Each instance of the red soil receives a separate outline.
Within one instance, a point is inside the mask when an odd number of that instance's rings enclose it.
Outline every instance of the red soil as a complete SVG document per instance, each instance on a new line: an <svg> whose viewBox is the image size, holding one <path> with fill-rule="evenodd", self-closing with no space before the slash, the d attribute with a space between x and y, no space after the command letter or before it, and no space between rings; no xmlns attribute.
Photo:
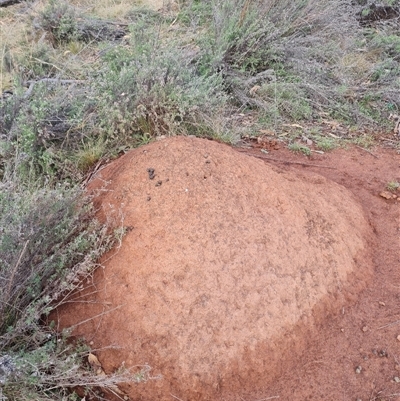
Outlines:
<svg viewBox="0 0 400 401"><path fill-rule="evenodd" d="M104 369L111 372L125 362L126 366L148 363L154 375L162 374L162 379L122 387L132 400L254 400L277 396L282 400L346 400L395 399L400 391L400 350L398 317L400 244L399 200L379 196L389 181L400 181L400 158L393 150L375 149L374 156L360 149L340 150L310 158L281 149L264 156L259 150L234 149L209 141L183 137L168 139L134 150L103 169L89 187L95 192L100 217L123 212L125 226L130 228L117 252L104 258L104 268L97 271L90 286L59 311L60 327L70 326L107 311L102 316L75 327L74 334L93 342L95 348L118 347L97 352ZM270 158L263 161L251 156Z"/></svg>

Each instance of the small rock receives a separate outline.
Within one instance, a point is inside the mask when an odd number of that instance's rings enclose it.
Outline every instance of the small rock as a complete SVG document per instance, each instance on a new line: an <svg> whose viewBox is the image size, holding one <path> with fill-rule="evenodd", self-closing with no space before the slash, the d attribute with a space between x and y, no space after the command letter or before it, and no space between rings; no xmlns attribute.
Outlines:
<svg viewBox="0 0 400 401"><path fill-rule="evenodd" d="M386 305L385 302L380 301L379 304L381 306L385 306Z"/></svg>
<svg viewBox="0 0 400 401"><path fill-rule="evenodd" d="M362 370L362 367L361 366L357 366L355 370L356 375L357 374L360 374Z"/></svg>
<svg viewBox="0 0 400 401"><path fill-rule="evenodd" d="M367 326L363 326L362 329L363 332L367 332L368 331L368 327Z"/></svg>
<svg viewBox="0 0 400 401"><path fill-rule="evenodd" d="M395 376L393 380L397 383L400 383L400 378L396 376Z"/></svg>
<svg viewBox="0 0 400 401"><path fill-rule="evenodd" d="M386 199L392 199L392 195L391 193L387 191L384 191L380 193L380 196Z"/></svg>
<svg viewBox="0 0 400 401"><path fill-rule="evenodd" d="M155 177L155 169L151 168L148 168L147 170L149 177L150 180L153 180Z"/></svg>
<svg viewBox="0 0 400 401"><path fill-rule="evenodd" d="M381 357L388 357L388 354L386 350L383 349L379 351L378 355Z"/></svg>
<svg viewBox="0 0 400 401"><path fill-rule="evenodd" d="M400 335L399 336L398 334L397 339L400 343Z"/></svg>
<svg viewBox="0 0 400 401"><path fill-rule="evenodd" d="M162 181L160 180L161 181L156 181L158 182L154 185L157 187L161 186L162 185Z"/></svg>
<svg viewBox="0 0 400 401"><path fill-rule="evenodd" d="M344 328L341 328L340 331L343 332L345 331Z"/></svg>

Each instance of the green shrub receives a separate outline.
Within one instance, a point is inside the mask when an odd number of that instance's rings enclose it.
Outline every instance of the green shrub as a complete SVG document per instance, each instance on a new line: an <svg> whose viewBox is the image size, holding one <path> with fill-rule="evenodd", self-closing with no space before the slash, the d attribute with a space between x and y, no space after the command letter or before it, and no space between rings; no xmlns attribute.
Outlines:
<svg viewBox="0 0 400 401"><path fill-rule="evenodd" d="M68 337L43 324L52 309L66 301L68 295L82 286L82 281L92 274L101 255L109 249L122 232L119 228L119 234L110 232L110 226L99 224L94 217L94 211L89 201L77 189L57 188L27 189L8 182L0 184L0 368L0 400L71 400L75 400L72 390L79 386L92 393L97 388L113 388L120 382L143 380L147 378L148 367L141 368L136 372L121 371L108 376L98 376L85 367L85 358L90 350L81 344L68 341Z"/></svg>
<svg viewBox="0 0 400 401"><path fill-rule="evenodd" d="M201 124L207 125L208 119L216 115L226 107L227 98L222 89L222 79L218 73L204 77L198 75L195 67L190 64L182 51L174 43L162 44L157 37L157 33L152 27L148 28L138 24L132 32L132 43L130 48L118 47L105 52L102 66L93 78L93 98L97 103L97 110L100 127L107 132L107 136L131 137L136 135L140 137L145 133L153 137L159 135L170 135L187 132Z"/></svg>
<svg viewBox="0 0 400 401"><path fill-rule="evenodd" d="M298 153L302 153L307 156L309 156L311 155L311 151L309 147L306 146L296 142L288 145L288 149L294 152Z"/></svg>
<svg viewBox="0 0 400 401"><path fill-rule="evenodd" d="M40 16L40 23L43 29L51 33L56 43L63 43L68 42L74 39L77 33L77 14L74 7L73 7L63 0L50 0L48 5Z"/></svg>

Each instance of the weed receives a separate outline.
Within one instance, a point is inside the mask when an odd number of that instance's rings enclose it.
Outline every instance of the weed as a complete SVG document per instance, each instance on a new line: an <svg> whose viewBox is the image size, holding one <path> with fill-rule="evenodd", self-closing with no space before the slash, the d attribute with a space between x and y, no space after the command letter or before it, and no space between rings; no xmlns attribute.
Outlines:
<svg viewBox="0 0 400 401"><path fill-rule="evenodd" d="M366 134L358 136L352 140L350 141L359 146L367 149L371 147L375 143L374 139L371 135Z"/></svg>
<svg viewBox="0 0 400 401"><path fill-rule="evenodd" d="M106 142L102 139L95 140L91 140L83 144L83 146L74 153L73 158L76 162L77 168L84 173L88 171L95 163L99 161L104 154L106 154Z"/></svg>
<svg viewBox="0 0 400 401"><path fill-rule="evenodd" d="M336 148L337 146L337 144L335 140L330 138L320 136L322 137L315 139L315 141L317 148L327 152L328 151L330 151Z"/></svg>
<svg viewBox="0 0 400 401"><path fill-rule="evenodd" d="M51 33L56 44L72 41L76 36L77 32L77 14L74 8L64 1L50 0L49 4L41 14L40 18L40 22L43 29Z"/></svg>
<svg viewBox="0 0 400 401"><path fill-rule="evenodd" d="M197 75L195 67L190 65L181 52L173 45L166 46L157 41L157 34L152 27L138 26L131 32L132 42L132 49L120 48L114 49L105 53L99 73L95 75L93 85L96 89L94 96L98 103L98 114L101 126L108 136L118 136L128 138L137 135L149 134L153 137L159 135L169 135L179 133L191 126L197 125L203 119L203 115L212 116L226 103L226 97L222 91L222 84L221 77L217 74L205 77Z"/></svg>
<svg viewBox="0 0 400 401"><path fill-rule="evenodd" d="M293 143L288 145L288 149L294 152L302 153L307 156L309 156L311 155L311 151L309 147L306 146L296 142Z"/></svg>
<svg viewBox="0 0 400 401"><path fill-rule="evenodd" d="M0 317L0 378L2 399L35 400L75 400L72 389L81 386L92 392L98 387L113 389L117 383L146 379L148 368L138 369L139 376L133 372L118 372L110 376L99 377L84 368L84 358L88 353L88 349L68 341L66 337L43 325L43 319L49 315L50 311L64 302L69 294L81 286L81 280L90 276L97 265L96 261L120 238L110 234L111 225L100 225L94 218L94 211L88 199L83 198L79 190L60 187L56 189L46 188L26 188L4 181L0 186Z"/></svg>
<svg viewBox="0 0 400 401"><path fill-rule="evenodd" d="M400 183L396 181L393 180L388 183L387 182L386 189L388 190L392 192L393 192L397 191L400 187Z"/></svg>

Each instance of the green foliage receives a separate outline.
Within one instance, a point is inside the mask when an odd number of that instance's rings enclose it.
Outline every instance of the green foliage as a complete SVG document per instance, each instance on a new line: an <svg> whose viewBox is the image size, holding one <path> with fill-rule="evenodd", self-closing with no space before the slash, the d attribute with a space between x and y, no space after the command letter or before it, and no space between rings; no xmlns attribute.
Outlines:
<svg viewBox="0 0 400 401"><path fill-rule="evenodd" d="M288 149L294 152L302 153L307 156L311 156L311 152L310 148L297 142L295 142L288 145Z"/></svg>
<svg viewBox="0 0 400 401"><path fill-rule="evenodd" d="M326 152L332 150L337 147L337 144L335 140L334 139L320 136L316 140L315 138L316 145L318 148L319 149Z"/></svg>
<svg viewBox="0 0 400 401"><path fill-rule="evenodd" d="M82 203L76 190L58 189L26 190L4 185L0 195L0 225L1 229L0 246L0 272L3 282L0 289L0 315L3 317L0 324L0 336L6 335L11 327L15 327L28 307L33 305L41 312L50 305L50 302L56 300L64 290L70 290L67 277L80 262L93 260L100 253L96 248L98 241L106 234L99 229L88 204Z"/></svg>
<svg viewBox="0 0 400 401"><path fill-rule="evenodd" d="M3 182L0 186L0 355L0 371L1 399L28 401L51 400L76 400L73 389L80 386L92 393L97 388L113 388L117 383L147 378L147 366L140 376L133 372L117 372L109 376L99 377L86 366L83 359L89 350L78 343L73 343L49 326L43 324L44 320L54 308L62 304L71 293L81 287L81 282L92 274L101 255L109 249L119 237L109 232L110 227L98 223L94 217L94 211L88 199L84 198L78 189L70 189L59 186L55 189L44 187L40 189L17 186L11 182Z"/></svg>
<svg viewBox="0 0 400 401"><path fill-rule="evenodd" d="M180 23L184 24L189 28L193 29L200 28L204 25L211 21L212 17L212 8L211 1L192 0L188 2L184 2L183 6L180 11L178 17Z"/></svg>
<svg viewBox="0 0 400 401"><path fill-rule="evenodd" d="M41 15L40 22L44 30L48 31L52 34L54 39L57 44L68 42L74 39L77 33L77 17L75 9L66 2L62 0L50 0L48 5Z"/></svg>
<svg viewBox="0 0 400 401"><path fill-rule="evenodd" d="M86 145L81 142L83 130L89 130L92 126L91 114L87 112L92 106L79 88L66 97L65 86L55 81L37 83L31 88L29 96L13 102L6 103L3 108L4 122L3 131L8 143L7 170L13 172L14 178L22 182L40 182L55 183L58 179L75 181L80 179L79 172L74 169L73 157L68 156Z"/></svg>
<svg viewBox="0 0 400 401"><path fill-rule="evenodd" d="M374 139L371 135L367 134L362 135L358 136L352 140L352 143L354 143L359 146L367 149L373 146L374 144Z"/></svg>
<svg viewBox="0 0 400 401"><path fill-rule="evenodd" d="M216 74L205 77L197 74L195 68L188 63L184 56L174 44L165 45L158 41L155 30L144 26L136 26L132 33L132 44L130 48L118 47L105 53L102 66L93 78L94 95L97 105L99 124L109 138L117 135L123 138L148 134L153 137L157 135L169 135L183 132L199 124L207 124L204 114L209 118L225 107L227 98L222 91L222 81L220 75Z"/></svg>
<svg viewBox="0 0 400 401"><path fill-rule="evenodd" d="M272 122L273 119L283 120L287 119L292 120L306 120L311 118L312 113L312 109L306 93L295 83L283 82L271 82L262 86L258 92L267 105L265 112L264 112L266 116L270 116ZM277 116L273 115L277 112Z"/></svg>
<svg viewBox="0 0 400 401"><path fill-rule="evenodd" d="M386 189L392 192L393 192L397 191L400 187L400 183L394 180L387 183L389 184L386 185Z"/></svg>

